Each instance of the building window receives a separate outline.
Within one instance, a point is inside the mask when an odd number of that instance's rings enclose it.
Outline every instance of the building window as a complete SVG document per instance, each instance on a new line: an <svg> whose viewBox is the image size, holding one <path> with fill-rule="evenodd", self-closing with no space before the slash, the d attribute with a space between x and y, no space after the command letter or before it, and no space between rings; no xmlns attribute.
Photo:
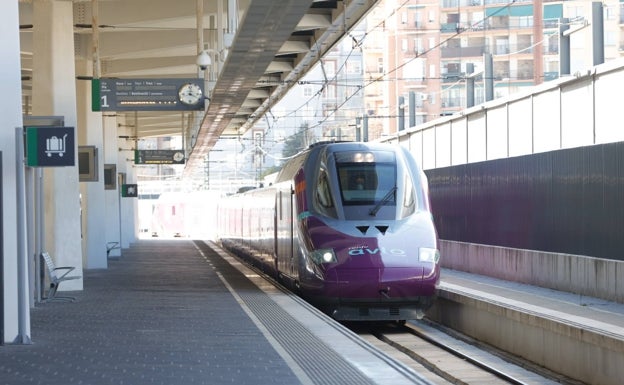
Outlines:
<svg viewBox="0 0 624 385"><path fill-rule="evenodd" d="M414 15L414 24L416 28L421 28L423 23L422 22L422 15L420 11L416 11Z"/></svg>
<svg viewBox="0 0 624 385"><path fill-rule="evenodd" d="M333 84L327 84L324 89L323 93L323 97L330 99L335 99L336 97L336 86Z"/></svg>
<svg viewBox="0 0 624 385"><path fill-rule="evenodd" d="M361 74L362 72L362 67L360 62L356 60L349 60L347 63L347 73L352 74Z"/></svg>
<svg viewBox="0 0 624 385"><path fill-rule="evenodd" d="M419 54L423 53L425 50L423 46L422 39L423 38L414 38L414 51Z"/></svg>
<svg viewBox="0 0 624 385"><path fill-rule="evenodd" d="M618 8L614 6L610 5L611 6L605 6L604 11L604 18L607 20L615 20L617 17L618 13Z"/></svg>
<svg viewBox="0 0 624 385"><path fill-rule="evenodd" d="M604 37L605 41L604 42L605 46L613 46L617 45L618 41L618 38L619 34L613 31L605 31Z"/></svg>
<svg viewBox="0 0 624 385"><path fill-rule="evenodd" d="M323 62L324 69L327 76L332 76L332 78L335 74L336 66L336 62L332 60L327 60Z"/></svg>

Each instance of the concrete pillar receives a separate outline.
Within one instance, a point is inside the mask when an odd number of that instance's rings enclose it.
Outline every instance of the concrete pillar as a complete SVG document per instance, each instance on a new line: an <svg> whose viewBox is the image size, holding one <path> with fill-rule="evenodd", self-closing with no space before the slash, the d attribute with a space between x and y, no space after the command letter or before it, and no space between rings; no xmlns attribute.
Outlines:
<svg viewBox="0 0 624 385"><path fill-rule="evenodd" d="M565 33L565 31L569 30L569 18L560 18L559 21L559 37L560 41L559 58L559 77L571 74L571 56L570 39L570 35Z"/></svg>
<svg viewBox="0 0 624 385"><path fill-rule="evenodd" d="M0 245L0 344L13 342L18 336L18 291L17 272L18 252L16 222L17 224L16 166L15 128L22 126L21 84L18 1L0 1L0 34L4 42L0 45L0 57L2 57L2 69L0 73L0 82L3 90L0 94L0 149L2 153L1 204L0 218L2 231Z"/></svg>
<svg viewBox="0 0 624 385"><path fill-rule="evenodd" d="M414 91L410 91L409 94L409 117L408 121L409 123L409 127L415 127L416 125L416 94Z"/></svg>
<svg viewBox="0 0 624 385"><path fill-rule="evenodd" d="M102 121L102 112L91 112L91 80L78 80L77 85L77 99L78 121L77 133L79 145L86 145L95 146L100 154L97 165L98 181L80 183L81 203L81 225L83 260L84 266L89 269L96 268L107 268L107 245L101 235L105 233L105 223L103 219L107 214L106 208L104 204L104 168L101 156L104 144ZM87 77L92 74L93 66L90 60L81 59L76 61L76 70L78 74Z"/></svg>
<svg viewBox="0 0 624 385"><path fill-rule="evenodd" d="M403 131L405 127L405 101L403 96L399 96L398 101L398 131Z"/></svg>
<svg viewBox="0 0 624 385"><path fill-rule="evenodd" d="M121 212L120 219L120 224L121 248L127 248L138 239L138 198L120 197L119 203ZM137 183L136 167L134 167L134 153L126 151L118 151L118 172L125 174L126 183L133 184ZM134 122L119 128L120 135L124 135L132 137L136 137L137 133ZM128 141L127 148L136 146L136 142L132 141ZM139 189L139 194L142 192Z"/></svg>
<svg viewBox="0 0 624 385"><path fill-rule="evenodd" d="M591 23L592 31L593 63L594 66L604 63L604 25L603 6L603 2L598 1L594 1L592 4L592 10Z"/></svg>
<svg viewBox="0 0 624 385"><path fill-rule="evenodd" d="M494 99L494 84L493 61L493 57L491 53L484 53L484 77L485 97L485 101L490 101Z"/></svg>
<svg viewBox="0 0 624 385"><path fill-rule="evenodd" d="M113 164L117 165L117 173L122 171L118 168L120 155L132 157L133 153L126 151L119 151L119 148L125 149L132 147L132 141L124 141L118 142L119 128L125 126L126 122L115 117L105 115L103 119L104 147L101 153L101 159L104 164ZM110 248L115 242L117 246L121 246L120 216L122 212L120 208L120 190L119 181L117 181L115 190L104 190L104 206L106 211L106 215L104 219L105 232L105 242ZM115 248L110 250L109 257L121 257L121 248Z"/></svg>
<svg viewBox="0 0 624 385"><path fill-rule="evenodd" d="M74 65L73 6L71 1L34 1L33 8L33 115L51 116L49 115L64 116L65 126L77 126L75 69ZM43 182L44 186L45 248L51 255L58 266L72 266L76 268L75 275L83 276L83 269L80 224L79 178L76 166L45 169ZM63 290L82 290L83 286L82 278L65 282L59 289Z"/></svg>
<svg viewBox="0 0 624 385"><path fill-rule="evenodd" d="M475 80L473 75L474 71L474 63L467 63L466 66L466 108L474 107L475 103L474 90Z"/></svg>

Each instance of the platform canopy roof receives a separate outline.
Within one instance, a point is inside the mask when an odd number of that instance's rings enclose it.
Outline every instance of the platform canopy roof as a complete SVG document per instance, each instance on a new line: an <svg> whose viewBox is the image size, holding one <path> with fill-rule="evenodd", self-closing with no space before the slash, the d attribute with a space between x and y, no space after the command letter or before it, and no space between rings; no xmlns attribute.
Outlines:
<svg viewBox="0 0 624 385"><path fill-rule="evenodd" d="M131 111L116 112L127 116L125 121L136 126L136 136L140 138L162 136L182 135L185 125L194 132L187 132L187 157L185 176L201 172L206 155L221 137L242 135L276 103L376 4L378 0L146 0L101 0L81 1L73 0L76 57L88 59L99 57L100 78L193 78L204 77L209 101L204 111L192 112L171 111L167 112ZM31 90L33 50L33 1L20 0L20 15L23 89L26 96ZM212 64L204 72L197 69L197 56L203 48L210 57ZM81 79L87 79L94 74L76 74Z"/></svg>

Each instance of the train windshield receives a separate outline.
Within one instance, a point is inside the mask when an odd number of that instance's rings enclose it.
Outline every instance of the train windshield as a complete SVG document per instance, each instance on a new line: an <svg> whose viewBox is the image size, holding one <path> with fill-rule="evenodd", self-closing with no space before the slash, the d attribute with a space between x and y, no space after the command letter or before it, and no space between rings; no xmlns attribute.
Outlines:
<svg viewBox="0 0 624 385"><path fill-rule="evenodd" d="M343 206L364 205L372 205L383 201L383 205L396 206L396 193L395 195L397 177L395 153L387 151L361 152L355 151L335 152L336 164Z"/></svg>

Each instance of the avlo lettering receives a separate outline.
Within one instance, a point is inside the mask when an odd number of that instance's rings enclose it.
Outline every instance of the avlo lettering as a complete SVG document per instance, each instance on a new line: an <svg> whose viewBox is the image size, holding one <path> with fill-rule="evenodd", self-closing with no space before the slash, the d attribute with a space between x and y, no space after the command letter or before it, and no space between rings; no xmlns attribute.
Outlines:
<svg viewBox="0 0 624 385"><path fill-rule="evenodd" d="M361 248L356 248L348 250L348 254L352 256L363 255L374 255L380 252L385 253L389 252L390 254L398 256L402 256L406 254L404 250L400 249L396 249L394 248L389 250L389 251L384 248L378 249L380 248L371 249L367 247L359 247Z"/></svg>

